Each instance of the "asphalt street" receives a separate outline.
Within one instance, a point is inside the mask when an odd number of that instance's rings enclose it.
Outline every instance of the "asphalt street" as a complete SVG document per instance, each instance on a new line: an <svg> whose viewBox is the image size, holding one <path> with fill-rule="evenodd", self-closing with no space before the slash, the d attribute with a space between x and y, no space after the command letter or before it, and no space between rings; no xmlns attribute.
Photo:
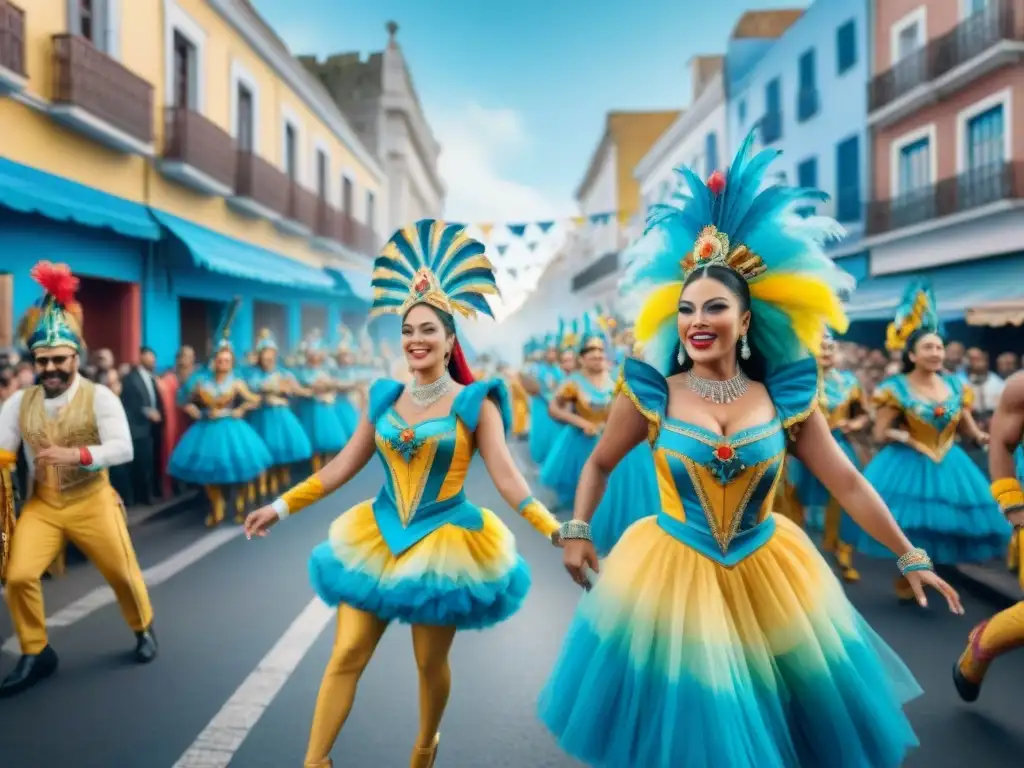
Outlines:
<svg viewBox="0 0 1024 768"><path fill-rule="evenodd" d="M57 676L15 699L0 701L0 765L4 768L226 768L284 768L301 765L314 701L333 638L333 614L315 600L306 577L308 551L323 538L333 517L356 501L375 495L382 478L375 465L335 496L276 527L268 539L248 543L233 525L207 533L198 509L152 519L132 531L151 588L162 655L152 666L138 667L127 658L134 642L98 576L88 565L74 568L65 578L46 582L47 614L55 624L50 639L62 662ZM492 631L460 633L453 651L453 692L444 723L437 768L571 768L578 764L562 755L535 718L535 701L556 656L579 592L561 568L558 552L501 504L481 468L472 470L467 490L471 498L505 516L533 570L535 586L522 612ZM967 617L950 616L935 598L930 612L896 604L891 590L895 563L861 563L864 580L848 592L867 619L910 665L926 693L909 710L922 745L907 762L908 768L992 767L1019 764L1024 745L1020 698L1024 677L1024 650L1000 660L976 705L961 704L950 683L950 670L971 626L995 610L979 596L964 594ZM417 728L416 681L408 627L390 627L363 679L352 715L333 753L337 768L404 768ZM0 674L6 674L16 661L17 646L9 641L0 655ZM0 610L0 637L11 638L9 618Z"/></svg>

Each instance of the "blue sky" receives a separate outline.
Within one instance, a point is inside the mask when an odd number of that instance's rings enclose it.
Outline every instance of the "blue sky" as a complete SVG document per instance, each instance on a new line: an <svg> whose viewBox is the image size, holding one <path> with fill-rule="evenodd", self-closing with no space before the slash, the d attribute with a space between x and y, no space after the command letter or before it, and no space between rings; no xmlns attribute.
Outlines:
<svg viewBox="0 0 1024 768"><path fill-rule="evenodd" d="M386 42L385 22L395 20L399 25L398 37L432 128L448 151L441 167L450 191L448 217L466 221L536 220L574 213L572 197L601 134L606 111L617 109L676 109L686 105L690 94L686 62L694 54L723 52L730 31L743 10L808 5L805 0L518 0L509 3L474 0L251 0L296 54L381 50Z"/></svg>

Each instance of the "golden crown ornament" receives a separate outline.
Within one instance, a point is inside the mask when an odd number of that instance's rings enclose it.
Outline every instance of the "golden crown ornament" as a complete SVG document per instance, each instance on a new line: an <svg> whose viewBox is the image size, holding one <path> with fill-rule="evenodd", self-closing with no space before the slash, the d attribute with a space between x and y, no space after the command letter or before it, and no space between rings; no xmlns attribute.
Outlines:
<svg viewBox="0 0 1024 768"><path fill-rule="evenodd" d="M729 237L712 225L708 225L699 234L690 253L687 254L681 262L684 280L695 270L715 265L727 267L741 275L745 280L749 281L767 271L766 267L760 257L753 253L746 246L741 245L731 249Z"/></svg>

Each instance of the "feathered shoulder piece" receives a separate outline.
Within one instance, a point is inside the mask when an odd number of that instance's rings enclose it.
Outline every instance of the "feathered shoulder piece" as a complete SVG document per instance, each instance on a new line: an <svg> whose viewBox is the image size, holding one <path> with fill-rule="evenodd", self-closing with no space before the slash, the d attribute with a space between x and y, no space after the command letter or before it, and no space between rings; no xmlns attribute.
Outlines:
<svg viewBox="0 0 1024 768"><path fill-rule="evenodd" d="M46 347L66 346L80 351L84 346L82 335L83 320L81 307L75 299L80 282L67 265L41 261L34 266L30 272L32 279L40 285L44 292L42 299L28 312L19 325L19 336L24 339L24 346L30 350Z"/></svg>
<svg viewBox="0 0 1024 768"><path fill-rule="evenodd" d="M668 203L652 207L644 235L624 254L628 268L621 288L639 307L634 333L648 361L664 373L669 370L679 342L676 326L677 305L683 284L689 275L714 264L731 269L747 281L751 294L754 320L750 340L768 361L772 369L818 352L826 324L843 333L848 325L840 303L839 292L852 289L853 281L824 254L824 243L842 236L843 230L833 219L822 216L802 217L796 210L826 200L827 196L815 189L765 185L766 171L779 152L775 150L752 151L754 133L745 139L728 172L715 171L705 183L690 168L678 168L679 188Z"/></svg>
<svg viewBox="0 0 1024 768"><path fill-rule="evenodd" d="M925 329L941 334L943 330L941 321L939 317L933 288L928 280L921 278L912 281L906 288L894 319L888 326L886 336L886 347L888 351L901 351L905 348L907 340L916 330Z"/></svg>
<svg viewBox="0 0 1024 768"><path fill-rule="evenodd" d="M465 226L425 218L394 233L375 261L372 279L374 297L370 313L372 318L386 313L403 315L415 304L426 303L454 318L456 312L469 319L479 313L494 317L486 295L499 296L493 265L486 255L484 245L465 234Z"/></svg>

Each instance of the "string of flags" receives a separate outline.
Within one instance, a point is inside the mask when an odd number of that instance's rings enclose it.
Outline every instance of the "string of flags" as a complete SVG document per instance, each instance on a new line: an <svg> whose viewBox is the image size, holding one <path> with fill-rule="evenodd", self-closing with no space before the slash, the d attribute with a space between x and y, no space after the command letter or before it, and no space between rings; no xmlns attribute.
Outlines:
<svg viewBox="0 0 1024 768"><path fill-rule="evenodd" d="M476 228L481 234L481 240L494 243L494 249L499 257L505 257L512 242L493 242L500 234L508 233L514 241L522 241L532 254L540 244L542 238L550 233L557 225L562 224L570 228L594 227L615 224L624 226L628 223L629 215L627 211L609 211L587 215L529 222L509 223L481 222L466 226Z"/></svg>

